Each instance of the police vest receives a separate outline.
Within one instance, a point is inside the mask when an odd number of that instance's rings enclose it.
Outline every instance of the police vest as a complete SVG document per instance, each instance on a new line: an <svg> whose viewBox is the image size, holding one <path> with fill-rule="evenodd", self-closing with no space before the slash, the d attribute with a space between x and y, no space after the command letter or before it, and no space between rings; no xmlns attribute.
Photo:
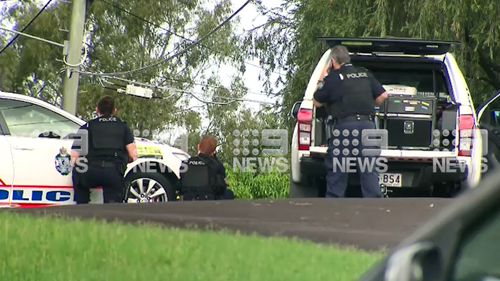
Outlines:
<svg viewBox="0 0 500 281"><path fill-rule="evenodd" d="M215 194L219 195L223 193L227 187L225 181L224 176L220 173L219 169L224 167L218 167L223 164L219 162L212 156L211 156L201 154L190 159L196 159L200 160L205 163L208 167L209 175L209 179L210 185Z"/></svg>
<svg viewBox="0 0 500 281"><path fill-rule="evenodd" d="M88 122L89 138L90 146L89 144L88 160L91 162L97 160L119 161L125 164L128 162L128 154L126 150L125 140L126 134L126 124L116 117L99 117Z"/></svg>
<svg viewBox="0 0 500 281"><path fill-rule="evenodd" d="M371 82L368 70L367 69L355 67L350 65L347 65L329 75L339 75L340 81L336 88L337 93L341 95L340 100L329 105L329 113L334 117L339 118L357 114L364 115L370 115L374 114L374 108L375 104L372 92Z"/></svg>

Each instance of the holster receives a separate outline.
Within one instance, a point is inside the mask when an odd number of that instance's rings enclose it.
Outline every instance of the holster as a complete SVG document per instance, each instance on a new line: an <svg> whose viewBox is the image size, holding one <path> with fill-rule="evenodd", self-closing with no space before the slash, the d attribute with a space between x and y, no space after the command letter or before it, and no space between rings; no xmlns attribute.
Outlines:
<svg viewBox="0 0 500 281"><path fill-rule="evenodd" d="M325 125L326 140L328 140L333 137L333 132L335 125L335 119L332 117L334 116L329 115L326 120Z"/></svg>

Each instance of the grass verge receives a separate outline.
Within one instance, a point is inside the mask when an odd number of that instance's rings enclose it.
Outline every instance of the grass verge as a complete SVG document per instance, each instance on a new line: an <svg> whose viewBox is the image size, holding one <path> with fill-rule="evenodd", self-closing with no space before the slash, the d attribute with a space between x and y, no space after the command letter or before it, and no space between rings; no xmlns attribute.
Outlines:
<svg viewBox="0 0 500 281"><path fill-rule="evenodd" d="M381 253L369 253L352 249L345 249L283 238L268 238L230 234L169 229L145 225L134 225L41 217L34 217L7 212L0 212L0 280L17 281L65 281L80 280L85 281L146 280L150 281L159 280L226 280L230 281L241 280L355 280L381 257Z"/></svg>

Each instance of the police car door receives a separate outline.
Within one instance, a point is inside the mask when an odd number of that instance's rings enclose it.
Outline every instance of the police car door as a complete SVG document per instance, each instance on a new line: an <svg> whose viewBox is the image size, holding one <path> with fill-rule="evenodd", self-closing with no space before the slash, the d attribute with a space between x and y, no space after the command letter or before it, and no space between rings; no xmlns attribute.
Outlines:
<svg viewBox="0 0 500 281"><path fill-rule="evenodd" d="M12 187L13 177L13 165L11 148L10 144L7 139L8 132L2 115L0 111L0 207L10 206L11 202Z"/></svg>
<svg viewBox="0 0 500 281"><path fill-rule="evenodd" d="M47 204L73 204L73 198L71 172L70 153L72 141L68 139L62 139L69 134L76 132L80 126L67 118L44 107L24 101L9 99L1 99L0 107L10 134L7 138L11 145L14 170L14 178L12 184L12 203L21 205L30 204L42 205Z"/></svg>

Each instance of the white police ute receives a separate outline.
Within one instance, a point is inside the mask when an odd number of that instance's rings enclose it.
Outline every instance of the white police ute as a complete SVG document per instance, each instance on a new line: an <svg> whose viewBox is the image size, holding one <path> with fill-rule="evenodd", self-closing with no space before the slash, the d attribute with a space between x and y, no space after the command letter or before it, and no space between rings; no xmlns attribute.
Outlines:
<svg viewBox="0 0 500 281"><path fill-rule="evenodd" d="M375 117L378 131L385 133L374 138L383 140L377 160L383 160L380 166L378 162L373 165L379 174L381 183L391 194L409 192L424 192L437 196L449 196L477 185L482 175L488 168L488 164L484 157L488 152L483 142L483 133L476 129L479 125L479 119L464 77L450 49L454 43L450 42L392 38L322 38L330 47L340 44L347 46L351 54L353 65L369 69L385 87L390 97L379 109ZM325 196L325 170L324 163L327 151L327 141L336 132L330 132L328 112L323 108L314 107L313 98L321 74L332 58L331 50L327 50L318 63L310 78L302 100L297 102L292 109L292 115L297 121L293 133L291 152L291 182L290 193L292 197L308 197ZM357 176L351 178L355 186L360 184Z"/></svg>

